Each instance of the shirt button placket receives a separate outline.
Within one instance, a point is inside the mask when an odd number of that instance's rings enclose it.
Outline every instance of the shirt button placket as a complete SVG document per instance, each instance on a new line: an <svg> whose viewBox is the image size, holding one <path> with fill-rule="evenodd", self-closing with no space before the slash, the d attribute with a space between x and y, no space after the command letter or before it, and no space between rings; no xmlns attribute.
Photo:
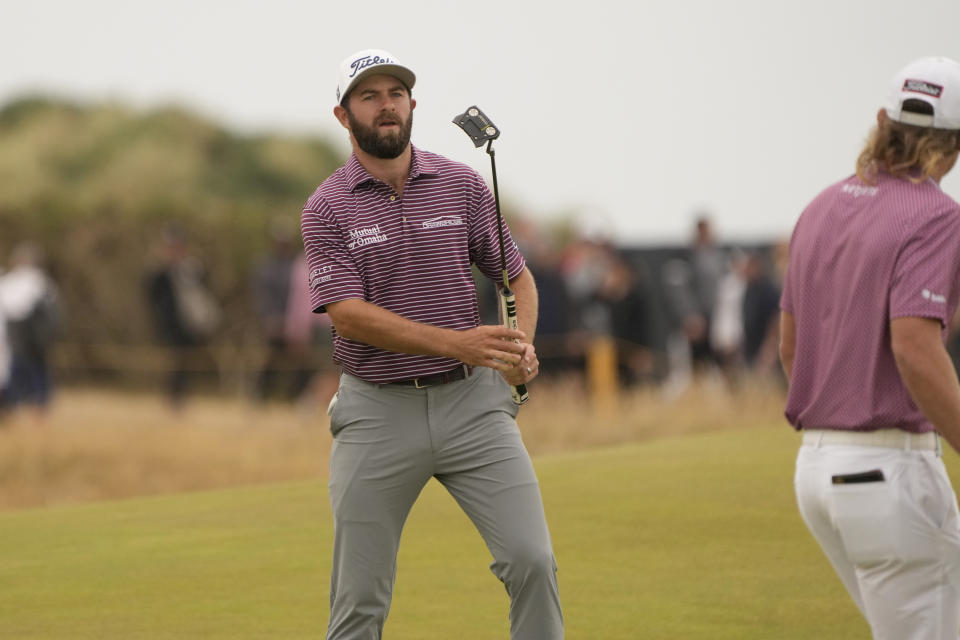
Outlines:
<svg viewBox="0 0 960 640"><path fill-rule="evenodd" d="M390 195L389 199L395 206L399 207L401 216L401 222L404 223L406 222L406 217L403 213L402 199L401 199L394 193ZM401 227L401 233L403 230L402 225Z"/></svg>

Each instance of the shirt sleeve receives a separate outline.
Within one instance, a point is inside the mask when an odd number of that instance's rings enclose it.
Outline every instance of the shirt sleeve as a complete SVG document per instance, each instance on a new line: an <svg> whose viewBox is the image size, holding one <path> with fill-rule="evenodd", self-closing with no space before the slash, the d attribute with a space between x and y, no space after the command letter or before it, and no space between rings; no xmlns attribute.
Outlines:
<svg viewBox="0 0 960 640"><path fill-rule="evenodd" d="M356 265L346 248L343 236L332 213L322 201L313 209L304 209L301 220L301 228L308 271L308 284L312 309L316 313L324 313L326 304L348 299L365 299L363 283Z"/></svg>
<svg viewBox="0 0 960 640"><path fill-rule="evenodd" d="M960 210L951 210L933 216L918 228L904 244L895 263L889 299L889 318L908 317L936 318L946 327L949 323L957 301L960 272Z"/></svg>
<svg viewBox="0 0 960 640"><path fill-rule="evenodd" d="M795 287L792 276L797 270L791 268L793 265L794 250L800 226L803 220L802 216L798 221L790 240L788 260L783 279L782 290L779 302L779 306L781 310L795 316L794 293Z"/></svg>
<svg viewBox="0 0 960 640"><path fill-rule="evenodd" d="M485 276L495 282L502 282L502 271L496 208L494 196L480 175L473 173L468 187L470 191L468 218L470 222L469 235L469 249L470 259ZM525 261L512 237L509 229L504 221L503 226L504 251L506 258L508 279L511 280L519 275L525 267Z"/></svg>

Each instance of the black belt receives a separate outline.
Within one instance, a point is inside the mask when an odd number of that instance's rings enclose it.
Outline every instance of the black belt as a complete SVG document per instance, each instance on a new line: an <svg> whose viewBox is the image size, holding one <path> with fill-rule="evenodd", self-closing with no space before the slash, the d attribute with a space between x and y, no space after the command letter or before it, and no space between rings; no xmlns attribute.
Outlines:
<svg viewBox="0 0 960 640"><path fill-rule="evenodd" d="M472 373L472 367L462 364L456 368L448 371L410 379L395 381L387 384L424 388L440 385L465 379Z"/></svg>

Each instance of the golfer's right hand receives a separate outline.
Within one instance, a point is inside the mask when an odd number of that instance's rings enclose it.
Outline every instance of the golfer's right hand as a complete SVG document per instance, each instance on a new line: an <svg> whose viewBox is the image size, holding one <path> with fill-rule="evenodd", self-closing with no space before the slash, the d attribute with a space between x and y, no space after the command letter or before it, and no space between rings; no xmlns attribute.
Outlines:
<svg viewBox="0 0 960 640"><path fill-rule="evenodd" d="M508 371L519 363L524 352L524 347L515 341L525 341L526 337L523 331L510 329L502 325L482 325L471 329L458 332L457 359L470 366L480 366L492 368L501 371Z"/></svg>

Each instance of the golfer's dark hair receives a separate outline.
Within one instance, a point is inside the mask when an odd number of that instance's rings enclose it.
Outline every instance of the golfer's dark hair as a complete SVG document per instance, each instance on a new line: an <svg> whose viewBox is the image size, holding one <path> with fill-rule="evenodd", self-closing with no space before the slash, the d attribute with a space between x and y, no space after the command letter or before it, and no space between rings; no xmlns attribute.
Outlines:
<svg viewBox="0 0 960 640"><path fill-rule="evenodd" d="M904 178L916 183L924 182L932 175L943 159L960 148L960 131L930 128L905 124L886 118L871 131L865 145L858 158L856 166L857 176L867 184L876 184L878 172L883 171L896 178ZM902 104L902 111L933 116L933 106L923 100L909 99Z"/></svg>

